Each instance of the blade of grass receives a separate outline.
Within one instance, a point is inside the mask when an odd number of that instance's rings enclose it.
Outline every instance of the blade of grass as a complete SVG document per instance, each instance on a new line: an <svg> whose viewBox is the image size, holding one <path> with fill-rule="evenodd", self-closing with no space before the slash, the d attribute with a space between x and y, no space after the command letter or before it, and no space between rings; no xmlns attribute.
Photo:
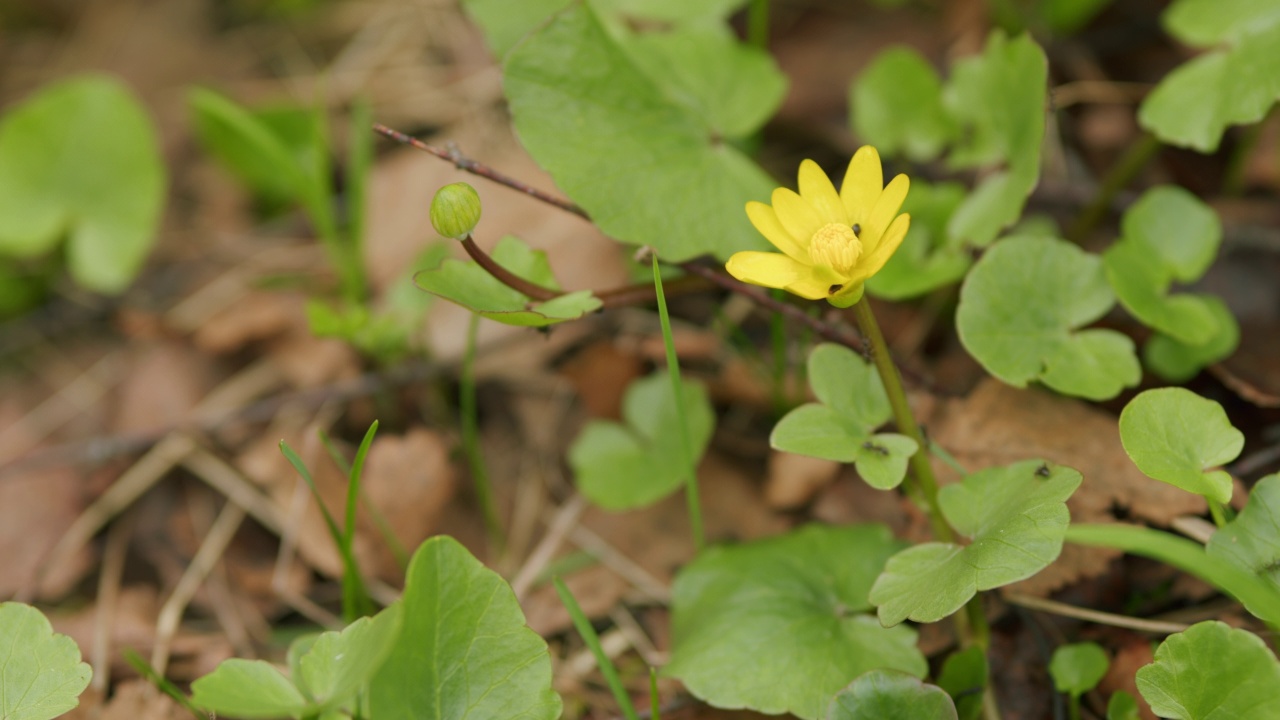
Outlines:
<svg viewBox="0 0 1280 720"><path fill-rule="evenodd" d="M398 565L402 572L406 570L411 556L408 551L395 535L384 513L375 505L371 502L365 488L361 484L360 491L361 500L374 523L382 539L392 553ZM350 475L351 466L326 433L320 429L319 435L323 445L333 461L344 475Z"/></svg>
<svg viewBox="0 0 1280 720"><path fill-rule="evenodd" d="M650 666L649 671L650 707L650 716L651 720L660 720L660 700L657 683L657 673L656 668Z"/></svg>
<svg viewBox="0 0 1280 720"><path fill-rule="evenodd" d="M478 419L475 374L475 365L478 329L480 318L479 314L472 314L468 328L459 384L459 406L461 417L461 433L464 450L472 477L477 498L490 541L501 553L505 545L505 536L499 517L479 441Z"/></svg>
<svg viewBox="0 0 1280 720"><path fill-rule="evenodd" d="M654 282L669 375L671 379L674 399L682 442L681 444L687 473L686 482L686 498L695 548L699 553L704 547L704 536L697 473L697 465L690 446L688 422L686 417L678 359L675 349L658 260L655 252L651 257Z"/></svg>
<svg viewBox="0 0 1280 720"><path fill-rule="evenodd" d="M182 707L192 714L198 720L208 720L208 715L194 706L187 697L177 686L155 671L145 658L131 648L125 648L122 653L125 660L136 672L159 690L170 697Z"/></svg>
<svg viewBox="0 0 1280 720"><path fill-rule="evenodd" d="M345 524L343 536L343 556L352 559L350 566L344 571L343 582L344 602L344 614L349 615L348 622L364 616L372 615L375 609L371 600L364 587L354 553L354 541L361 485L361 480L364 463L379 425L375 419L364 436L349 470Z"/></svg>
<svg viewBox="0 0 1280 720"><path fill-rule="evenodd" d="M362 616L363 610L372 610L372 602L364 585L350 543L346 542L344 533L339 527L323 500L313 477L303 461L283 439L279 445L282 453L307 484L318 505L332 539L339 550L343 566L343 609L344 619L349 623Z"/></svg>
<svg viewBox="0 0 1280 720"><path fill-rule="evenodd" d="M1262 620L1274 629L1280 627L1280 594L1256 576L1249 574L1209 556L1200 544L1165 532L1138 526L1115 524L1073 524L1067 529L1066 540L1077 544L1110 547L1166 563L1197 577L1247 605Z"/></svg>
<svg viewBox="0 0 1280 720"><path fill-rule="evenodd" d="M626 720L640 720L631 699L622 683L615 666L604 650L597 634L571 592L562 580L556 576L553 580L556 590L569 613L576 629L595 657L602 673Z"/></svg>

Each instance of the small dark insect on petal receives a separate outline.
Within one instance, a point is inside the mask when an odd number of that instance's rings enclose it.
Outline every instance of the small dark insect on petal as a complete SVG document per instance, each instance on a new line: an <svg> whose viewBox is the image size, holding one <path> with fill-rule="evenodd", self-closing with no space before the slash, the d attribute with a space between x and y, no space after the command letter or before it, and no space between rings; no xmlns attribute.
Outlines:
<svg viewBox="0 0 1280 720"><path fill-rule="evenodd" d="M1048 478L1051 474L1050 470L1047 464L1042 463L1039 467L1035 472L1036 475L1043 478Z"/></svg>
<svg viewBox="0 0 1280 720"><path fill-rule="evenodd" d="M852 229L855 235L860 235L861 231L861 227L859 223L852 224Z"/></svg>
<svg viewBox="0 0 1280 720"><path fill-rule="evenodd" d="M830 295L836 294L843 286L840 284L834 284L830 286L828 291Z"/></svg>

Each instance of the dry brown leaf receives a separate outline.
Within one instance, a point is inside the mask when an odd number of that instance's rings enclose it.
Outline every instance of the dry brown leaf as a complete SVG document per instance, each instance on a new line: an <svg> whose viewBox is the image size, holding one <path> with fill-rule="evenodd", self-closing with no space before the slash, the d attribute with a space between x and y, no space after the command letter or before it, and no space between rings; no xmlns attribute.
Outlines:
<svg viewBox="0 0 1280 720"><path fill-rule="evenodd" d="M784 510L797 508L809 502L839 474L841 466L839 462L779 451L773 451L769 454L767 479L764 494L766 503L771 507Z"/></svg>
<svg viewBox="0 0 1280 720"><path fill-rule="evenodd" d="M613 341L597 341L578 352L560 367L560 371L574 387L589 417L616 420L621 418L622 398L631 382L642 375L644 370L643 364L634 354L623 352Z"/></svg>
<svg viewBox="0 0 1280 720"><path fill-rule="evenodd" d="M1120 644L1112 657L1108 671L1098 685L1098 690L1108 696L1119 690L1123 690L1137 699L1142 718L1146 720L1156 720L1157 717L1138 691L1135 678L1137 670L1153 662L1154 656L1150 638L1133 633L1125 633L1128 640Z"/></svg>
<svg viewBox="0 0 1280 720"><path fill-rule="evenodd" d="M114 431L125 434L151 432L179 425L189 418L189 414L214 384L213 368L207 357L193 351L189 346L170 341L161 341L147 344L133 351L125 378L119 388L115 403L116 414L113 425Z"/></svg>
<svg viewBox="0 0 1280 720"><path fill-rule="evenodd" d="M310 334L304 324L292 332L272 342L269 351L272 359L292 385L299 388L311 388L358 376L361 370L359 357L354 349L344 341L332 338L318 338Z"/></svg>
<svg viewBox="0 0 1280 720"><path fill-rule="evenodd" d="M264 291L249 291L201 325L192 339L198 349L211 354L223 354L235 351L252 342L274 338L287 333L294 328L306 328L306 319L302 297L291 293Z"/></svg>
<svg viewBox="0 0 1280 720"><path fill-rule="evenodd" d="M1034 389L1020 390L988 378L967 398L942 402L929 419L929 430L934 440L953 453L960 462L971 471L1038 457L1080 470L1085 480L1068 502L1074 522L1108 522L1117 520L1117 512L1164 527L1179 515L1204 513L1204 499L1145 476L1136 468L1122 449L1116 418L1081 402ZM1066 544L1060 558L1036 576L1010 587L1019 592L1042 596L1079 579L1098 576L1106 570L1109 560L1121 554L1117 551ZM942 482L955 481L957 474L942 463L934 462Z"/></svg>

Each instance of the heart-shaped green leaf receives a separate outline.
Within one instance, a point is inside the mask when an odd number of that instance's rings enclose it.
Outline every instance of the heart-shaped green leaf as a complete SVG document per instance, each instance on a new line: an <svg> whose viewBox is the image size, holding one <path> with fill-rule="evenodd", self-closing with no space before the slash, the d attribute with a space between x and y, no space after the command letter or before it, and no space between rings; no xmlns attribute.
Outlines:
<svg viewBox="0 0 1280 720"><path fill-rule="evenodd" d="M664 371L633 382L627 390L623 403L623 424L606 421L593 421L587 424L569 448L568 459L580 491L595 504L610 510L622 510L645 506L659 500L681 486L689 473L670 379ZM715 415L702 384L683 380L681 392L685 418L690 436L687 442L696 462L702 455L714 429Z"/></svg>
<svg viewBox="0 0 1280 720"><path fill-rule="evenodd" d="M1047 83L1047 61L1041 49L1027 34L1010 40L1001 32L993 31L981 55L962 59L956 63L944 95L944 104L961 127L962 142L953 149L948 160L956 168L984 167L1004 162L1006 169L989 174L949 219L950 238L980 247L990 244L1001 230L1019 219L1026 198L1038 183L1041 144L1045 125L1045 98Z"/></svg>
<svg viewBox="0 0 1280 720"><path fill-rule="evenodd" d="M1163 18L1170 32L1188 44L1203 47L1228 46L1204 54L1180 66L1167 75L1143 103L1139 112L1139 122L1166 142L1207 152L1215 151L1227 126L1259 122L1280 97L1280 55L1273 51L1280 41L1280 14L1271 0L1240 0L1224 3L1213 0L1180 0L1169 7Z"/></svg>
<svg viewBox="0 0 1280 720"><path fill-rule="evenodd" d="M877 489L892 489L903 481L909 459L918 449L918 444L906 436L888 433L873 434L874 429L887 421L892 412L881 381L875 369L849 348L829 343L817 346L809 355L807 368L811 388L820 402L803 405L791 411L778 422L771 435L770 442L774 449L837 461L854 463L863 479Z"/></svg>
<svg viewBox="0 0 1280 720"><path fill-rule="evenodd" d="M1150 338L1143 349L1143 359L1151 370L1169 382L1178 383L1191 379L1205 367L1230 356L1238 346L1240 338L1240 328L1234 316L1224 302L1218 297L1205 295L1200 298L1213 316L1216 331L1207 342L1197 345L1189 345L1169 336L1157 333Z"/></svg>
<svg viewBox="0 0 1280 720"><path fill-rule="evenodd" d="M947 658L937 678L937 685L946 691L955 703L959 720L977 720L982 714L984 692L989 682L989 667L985 653L982 648L974 646L953 653Z"/></svg>
<svg viewBox="0 0 1280 720"><path fill-rule="evenodd" d="M502 283L473 261L449 259L433 270L420 271L413 280L421 289L467 308L485 317L505 324L530 327L540 327L579 318L602 307L600 300L587 290L569 293L544 302L537 302ZM507 236L499 241L492 254L493 260L512 273L535 284L555 290L560 288L553 275L545 252L532 250L515 237Z"/></svg>
<svg viewBox="0 0 1280 720"><path fill-rule="evenodd" d="M395 646L372 680L369 696L369 716L381 720L478 720L501 717L516 720L557 720L563 703L551 687L551 659L545 642L529 628L514 593L500 576L488 569L452 538L440 536L427 540L416 551L408 569L403 598L403 623Z"/></svg>
<svg viewBox="0 0 1280 720"><path fill-rule="evenodd" d="M223 715L242 718L279 718L284 717L301 718L312 706L293 681L274 665L262 660L248 660L233 658L224 661L211 673L195 681L192 686L192 703L197 707Z"/></svg>
<svg viewBox="0 0 1280 720"><path fill-rule="evenodd" d="M1098 329L1080 331L1076 329L1103 316L1112 306L1115 298L1105 279L1099 259L1069 243L1053 238L1021 236L1008 238L992 247L973 268L962 287L956 321L962 344L989 372L1009 384L1019 388L1036 379L1060 392L1097 400L1115 397L1124 387L1136 385L1142 373L1131 340L1115 331Z"/></svg>
<svg viewBox="0 0 1280 720"><path fill-rule="evenodd" d="M81 661L80 651L74 640L67 636L55 633L46 617L36 608L16 602L0 603L0 656L6 659L0 663L0 718L7 720L46 720L57 717L77 707L79 695L89 684L92 673L90 666Z"/></svg>
<svg viewBox="0 0 1280 720"><path fill-rule="evenodd" d="M1166 639L1156 651L1154 663L1138 670L1136 676L1137 685L1143 697L1160 717L1182 720L1215 720L1219 718L1248 718L1252 720L1276 720L1280 716L1280 663L1262 640L1248 631L1232 628L1219 621L1204 621Z"/></svg>
<svg viewBox="0 0 1280 720"><path fill-rule="evenodd" d="M913 676L893 671L875 670L864 674L835 696L827 714L827 720L958 720L958 714L951 697L939 687L927 684Z"/></svg>
<svg viewBox="0 0 1280 720"><path fill-rule="evenodd" d="M920 622L934 622L951 615L979 591L999 587L1034 575L1059 557L1070 516L1065 503L1081 482L1080 472L1033 459L1002 467L991 468L966 476L962 482L944 487L939 493L938 502L943 515L957 532L973 540L968 546L933 541L909 548L891 558L870 592L870 601L877 606L881 623L889 627L908 619Z"/></svg>
<svg viewBox="0 0 1280 720"><path fill-rule="evenodd" d="M867 143L875 146L882 155L891 156L900 154L915 161L927 161L936 158L957 134L956 123L942 106L942 83L936 71L919 53L909 47L895 47L882 52L866 67L853 84L850 94L850 116L856 134ZM918 191L913 183L912 194Z"/></svg>
<svg viewBox="0 0 1280 720"><path fill-rule="evenodd" d="M154 241L165 198L165 170L152 122L130 92L115 79L86 75L49 85L10 111L0 122L0 254L25 257L47 255L66 237L66 263L73 278L84 287L103 293L121 293L138 273Z"/></svg>
<svg viewBox="0 0 1280 720"><path fill-rule="evenodd" d="M1141 720L1141 714L1137 700L1127 692L1118 690L1113 693L1108 702L1106 720Z"/></svg>
<svg viewBox="0 0 1280 720"><path fill-rule="evenodd" d="M1212 537L1206 548L1210 555L1230 563L1241 569L1258 575L1280 592L1280 474L1272 474L1260 480L1250 492L1248 503L1236 518L1217 531Z"/></svg>
<svg viewBox="0 0 1280 720"><path fill-rule="evenodd" d="M867 281L867 290L877 297L893 300L901 300L916 297L961 279L973 263L969 253L961 243L948 240L947 227L950 218L965 197L965 188L958 183L932 184L914 179L901 211L911 215L911 224L906 238L882 270Z"/></svg>
<svg viewBox="0 0 1280 720"><path fill-rule="evenodd" d="M1096 643L1085 642L1059 646L1054 652L1049 665L1049 671L1057 691L1069 694L1077 698L1096 687L1105 675L1110 665L1110 660L1105 650Z"/></svg>
<svg viewBox="0 0 1280 720"><path fill-rule="evenodd" d="M879 668L900 670L919 678L928 668L915 644L916 632L905 627L885 629L868 614L867 591L888 557L901 546L883 525L828 527L812 525L785 535L731 547L711 547L679 572L673 588L672 660L663 672L681 680L692 694L717 707L753 709L765 713L790 713L809 720L822 718L832 697L862 673Z"/></svg>
<svg viewBox="0 0 1280 720"><path fill-rule="evenodd" d="M1232 479L1225 471L1213 469L1236 458L1243 447L1244 435L1231 425L1221 405L1182 388L1163 388L1143 392L1130 401L1121 413L1119 427L1124 449L1138 468L1148 476L1222 503L1229 503L1232 493Z"/></svg>
<svg viewBox="0 0 1280 720"><path fill-rule="evenodd" d="M1167 295L1170 286L1175 280L1186 284L1199 279L1212 261L1221 240L1221 226L1214 211L1185 190L1169 185L1148 190L1126 213L1122 221L1123 237L1102 255L1107 276L1121 303L1144 324L1187 345L1196 346L1206 344L1219 330L1207 296L1185 294Z"/></svg>
<svg viewBox="0 0 1280 720"><path fill-rule="evenodd" d="M679 261L710 253L722 259L744 249L766 249L765 241L752 229L742 207L747 200L766 200L775 184L758 166L714 131L713 118L702 115L672 94L687 95L688 88L706 85L682 81L666 87L654 81L619 42L608 33L589 4L575 4L530 35L508 54L505 66L505 88L517 131L526 149L573 200L585 208L602 231L626 243L652 246L664 260ZM746 113L752 103L717 99L715 106ZM732 88L763 101L772 99L736 81Z"/></svg>

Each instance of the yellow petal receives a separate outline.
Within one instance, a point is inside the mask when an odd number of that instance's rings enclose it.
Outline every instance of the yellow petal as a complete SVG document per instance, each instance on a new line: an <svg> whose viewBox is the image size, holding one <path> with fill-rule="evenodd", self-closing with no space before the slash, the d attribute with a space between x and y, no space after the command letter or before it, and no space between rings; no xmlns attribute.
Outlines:
<svg viewBox="0 0 1280 720"><path fill-rule="evenodd" d="M744 282L774 288L783 288L799 279L802 274L808 270L806 266L787 256L776 253L753 251L742 251L732 255L726 264L726 270L734 277Z"/></svg>
<svg viewBox="0 0 1280 720"><path fill-rule="evenodd" d="M847 212L841 199L834 186L824 171L814 161L806 159L802 163L799 170L798 186L801 197L813 206L824 222L845 225L850 224Z"/></svg>
<svg viewBox="0 0 1280 720"><path fill-rule="evenodd" d="M804 246L783 227L772 207L763 203L752 201L746 204L746 212L750 221L757 230L776 247L785 254L801 262L808 260L808 253Z"/></svg>
<svg viewBox="0 0 1280 720"><path fill-rule="evenodd" d="M860 262L853 274L859 279L864 280L879 272L900 246L908 232L910 223L910 215L902 214L897 217L882 235L876 248Z"/></svg>
<svg viewBox="0 0 1280 720"><path fill-rule="evenodd" d="M850 162L841 187L840 195L848 216L850 223L864 223L884 187L881 160L875 148L871 146L862 146L854 155Z"/></svg>
<svg viewBox="0 0 1280 720"><path fill-rule="evenodd" d="M865 252L874 253L886 229L897 215L909 189L909 180L906 175L899 174L884 189L865 221L860 236L863 243Z"/></svg>
<svg viewBox="0 0 1280 720"><path fill-rule="evenodd" d="M804 200L800 195L786 188L777 188L772 195L772 205L778 219L787 232L807 249L809 240L818 229L825 223L812 205Z"/></svg>

